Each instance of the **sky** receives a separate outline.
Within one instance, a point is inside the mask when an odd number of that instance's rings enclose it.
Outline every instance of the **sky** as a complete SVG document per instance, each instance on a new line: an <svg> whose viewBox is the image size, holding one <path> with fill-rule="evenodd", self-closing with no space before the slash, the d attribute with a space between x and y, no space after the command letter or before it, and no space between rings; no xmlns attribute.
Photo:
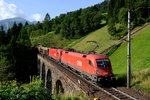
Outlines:
<svg viewBox="0 0 150 100"><path fill-rule="evenodd" d="M101 3L101 2L105 0L0 0L0 20L6 19L8 18L21 17L26 19L30 21L42 21L48 12L51 18L56 18L54 17L61 15L59 14L66 13L72 11L77 10L81 8L85 8L91 6L95 4Z"/></svg>

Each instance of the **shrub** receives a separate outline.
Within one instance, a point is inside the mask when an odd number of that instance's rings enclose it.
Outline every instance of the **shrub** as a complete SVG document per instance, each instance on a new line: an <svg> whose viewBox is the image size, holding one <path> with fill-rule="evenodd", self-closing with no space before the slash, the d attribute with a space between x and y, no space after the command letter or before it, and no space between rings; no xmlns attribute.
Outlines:
<svg viewBox="0 0 150 100"><path fill-rule="evenodd" d="M41 81L37 80L29 84L20 85L14 81L6 82L4 85L3 82L0 86L1 86L0 89L0 100L30 100L28 99L33 100L51 100L52 98L51 99L51 95L48 91L48 90L43 87L41 87Z"/></svg>

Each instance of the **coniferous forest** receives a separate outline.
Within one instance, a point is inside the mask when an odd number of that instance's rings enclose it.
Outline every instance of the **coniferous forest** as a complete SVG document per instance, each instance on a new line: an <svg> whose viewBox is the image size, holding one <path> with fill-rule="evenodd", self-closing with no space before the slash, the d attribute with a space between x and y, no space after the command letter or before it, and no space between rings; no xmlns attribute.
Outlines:
<svg viewBox="0 0 150 100"><path fill-rule="evenodd" d="M4 30L2 25L0 28L0 82L2 83L8 81L15 80L19 83L29 83L32 76L37 75L37 70L36 66L37 62L36 58L37 50L33 47L39 44L40 44L51 47L57 47L58 43L56 44L55 40L56 41L60 41L66 39L64 40L70 41L73 39L78 39L86 35L91 32L96 30L102 27L103 26L108 25L108 30L111 35L115 37L119 38L127 34L127 14L130 7L130 9L132 18L131 21L131 27L133 30L136 26L141 25L147 22L150 22L150 0L104 0L101 4L97 4L87 8L82 9L82 8L75 11L69 12L65 14L59 14L61 15L54 17L56 18L51 18L49 14L48 13L46 14L43 22L38 22L35 24L28 24L28 22L27 22L23 25L22 23L18 24L14 23L13 27L11 28L6 32ZM53 33L51 37L49 38L49 42L47 43L43 42L37 43L32 43L32 39L34 39L37 37L48 34L49 32ZM59 36L59 38L54 39L54 35ZM62 48L64 47L59 46ZM61 43L64 44L66 43Z"/></svg>

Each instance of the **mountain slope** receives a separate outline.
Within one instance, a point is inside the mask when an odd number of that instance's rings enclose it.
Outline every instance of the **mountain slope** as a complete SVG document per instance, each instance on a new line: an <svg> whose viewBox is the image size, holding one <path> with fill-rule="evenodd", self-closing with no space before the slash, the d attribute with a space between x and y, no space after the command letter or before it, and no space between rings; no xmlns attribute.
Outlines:
<svg viewBox="0 0 150 100"><path fill-rule="evenodd" d="M13 18L2 20L0 20L0 26L3 26L4 30L6 31L13 26L14 22L18 23L16 24L20 23L25 24L25 22L27 22L31 23L25 19L20 17L15 17L17 18Z"/></svg>

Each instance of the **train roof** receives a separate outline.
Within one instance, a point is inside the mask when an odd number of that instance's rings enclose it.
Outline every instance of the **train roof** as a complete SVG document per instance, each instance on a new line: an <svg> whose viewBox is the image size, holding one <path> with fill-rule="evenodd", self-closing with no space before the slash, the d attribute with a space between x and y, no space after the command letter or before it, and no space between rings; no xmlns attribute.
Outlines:
<svg viewBox="0 0 150 100"><path fill-rule="evenodd" d="M50 49L54 49L63 51L63 52L68 54L71 55L78 57L81 57L91 59L97 59L108 58L108 56L101 54L91 54L87 53L79 52L76 51L71 49L72 50L66 50L59 48L48 48Z"/></svg>
<svg viewBox="0 0 150 100"><path fill-rule="evenodd" d="M108 58L108 56L101 54L92 54L82 53L69 51L63 51L69 54L70 55L71 55L78 57L89 58L92 59L90 58L99 59L104 58Z"/></svg>

